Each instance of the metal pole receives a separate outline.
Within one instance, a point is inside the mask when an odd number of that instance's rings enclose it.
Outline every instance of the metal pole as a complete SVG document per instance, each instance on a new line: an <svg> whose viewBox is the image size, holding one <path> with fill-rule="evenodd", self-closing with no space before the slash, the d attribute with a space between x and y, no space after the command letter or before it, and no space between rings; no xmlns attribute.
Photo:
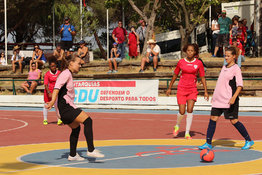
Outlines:
<svg viewBox="0 0 262 175"><path fill-rule="evenodd" d="M124 9L124 5L122 1L122 22L124 29L125 27L125 18Z"/></svg>
<svg viewBox="0 0 262 175"><path fill-rule="evenodd" d="M109 51L110 53L109 48L109 11L108 8L106 14L107 12L107 58L109 58Z"/></svg>
<svg viewBox="0 0 262 175"><path fill-rule="evenodd" d="M212 21L211 17L212 19L212 7L210 3L209 12L209 28L213 27L211 25Z"/></svg>
<svg viewBox="0 0 262 175"><path fill-rule="evenodd" d="M4 18L5 24L5 51L6 65L7 63L7 55L8 57L7 52L7 40L8 42L7 35L7 4L6 0L4 0L4 12L5 16L4 14L5 18L4 16L5 20Z"/></svg>
<svg viewBox="0 0 262 175"><path fill-rule="evenodd" d="M80 0L80 28L81 26L80 31L80 38L82 41L83 36L82 38L83 34L82 36L83 33L82 24L83 23L82 18L82 0Z"/></svg>
<svg viewBox="0 0 262 175"><path fill-rule="evenodd" d="M55 47L55 8L53 3L53 50Z"/></svg>

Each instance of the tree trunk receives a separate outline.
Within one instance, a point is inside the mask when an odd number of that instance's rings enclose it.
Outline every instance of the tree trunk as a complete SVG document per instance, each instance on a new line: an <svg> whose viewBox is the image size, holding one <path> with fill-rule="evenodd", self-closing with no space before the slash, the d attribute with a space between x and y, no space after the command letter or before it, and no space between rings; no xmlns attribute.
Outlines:
<svg viewBox="0 0 262 175"><path fill-rule="evenodd" d="M94 31L94 36L98 46L101 52L102 56L106 61L107 59L106 54L105 50L104 50L102 45L100 41L96 31Z"/></svg>
<svg viewBox="0 0 262 175"><path fill-rule="evenodd" d="M150 18L149 18L147 27L146 32L145 42L143 48L143 53L141 54L145 55L146 54L147 46L147 41L150 39L152 39L152 37L154 30L154 25L156 14L154 11L153 13Z"/></svg>

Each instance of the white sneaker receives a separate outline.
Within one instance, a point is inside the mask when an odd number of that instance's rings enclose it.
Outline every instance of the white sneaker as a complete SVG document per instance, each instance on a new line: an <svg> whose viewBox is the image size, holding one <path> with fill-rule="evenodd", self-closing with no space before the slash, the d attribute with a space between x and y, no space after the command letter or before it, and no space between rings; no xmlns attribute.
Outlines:
<svg viewBox="0 0 262 175"><path fill-rule="evenodd" d="M95 150L92 151L94 152L88 152L87 150L87 156L89 157L102 158L104 157L104 153L103 155L99 150L95 149Z"/></svg>
<svg viewBox="0 0 262 175"><path fill-rule="evenodd" d="M86 160L84 158L78 155L78 153L75 154L77 155L73 157L69 155L68 158L69 161L81 161Z"/></svg>

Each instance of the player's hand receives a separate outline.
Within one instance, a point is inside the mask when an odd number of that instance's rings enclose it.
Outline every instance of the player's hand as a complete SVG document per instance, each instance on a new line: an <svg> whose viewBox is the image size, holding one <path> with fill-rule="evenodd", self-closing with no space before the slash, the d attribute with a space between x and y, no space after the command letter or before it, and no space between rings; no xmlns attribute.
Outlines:
<svg viewBox="0 0 262 175"><path fill-rule="evenodd" d="M47 102L47 105L46 103L45 108L49 110L52 109L53 103L51 102Z"/></svg>
<svg viewBox="0 0 262 175"><path fill-rule="evenodd" d="M166 94L168 97L171 93L171 89L169 89L166 91Z"/></svg>
<svg viewBox="0 0 262 175"><path fill-rule="evenodd" d="M230 106L231 105L235 103L235 98L232 97L229 102Z"/></svg>
<svg viewBox="0 0 262 175"><path fill-rule="evenodd" d="M206 91L204 94L204 99L207 101L209 101L209 95Z"/></svg>

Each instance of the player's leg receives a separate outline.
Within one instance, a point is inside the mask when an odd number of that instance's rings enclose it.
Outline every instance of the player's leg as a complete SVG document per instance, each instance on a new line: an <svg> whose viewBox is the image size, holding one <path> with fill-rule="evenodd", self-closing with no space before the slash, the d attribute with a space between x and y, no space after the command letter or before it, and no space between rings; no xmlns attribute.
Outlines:
<svg viewBox="0 0 262 175"><path fill-rule="evenodd" d="M188 139L192 139L189 132L190 132L191 124L192 126L193 116L193 110L195 102L195 100L189 99L191 100L187 100L187 114L186 123L186 127L185 138Z"/></svg>
<svg viewBox="0 0 262 175"><path fill-rule="evenodd" d="M57 125L62 125L63 123L61 119L61 116L60 116L58 108L56 104L54 106L56 112L57 118Z"/></svg>
<svg viewBox="0 0 262 175"><path fill-rule="evenodd" d="M72 128L74 128L78 125L76 124L83 123L84 125L84 134L87 142L88 148L87 156L94 157L104 157L104 155L98 151L98 150L94 148L93 139L93 131L92 124L93 126L92 120L88 115L88 114L83 111L77 116L73 123L72 123L68 125Z"/></svg>
<svg viewBox="0 0 262 175"><path fill-rule="evenodd" d="M48 124L47 116L48 114L48 109L45 108L46 103L45 102L43 109L43 118L44 116L43 124L46 125Z"/></svg>
<svg viewBox="0 0 262 175"><path fill-rule="evenodd" d="M178 92L177 95L177 102L179 106L179 111L177 115L177 121L175 127L174 125L173 136L175 137L177 136L179 132L180 124L184 116L186 108L186 99L184 95L180 92Z"/></svg>
<svg viewBox="0 0 262 175"><path fill-rule="evenodd" d="M244 150L249 149L253 144L254 146L254 141L252 141L249 134L248 133L248 132L243 124L237 119L231 119L230 121L231 123L238 131L243 137L245 140L245 145L241 148Z"/></svg>
<svg viewBox="0 0 262 175"><path fill-rule="evenodd" d="M204 145L197 147L202 150L203 149L207 148L212 149L212 144L211 146L212 142L213 136L215 132L216 128L216 125L219 118L223 112L225 110L218 108L212 108L211 111L211 115L208 126L207 130L206 139L206 143Z"/></svg>

